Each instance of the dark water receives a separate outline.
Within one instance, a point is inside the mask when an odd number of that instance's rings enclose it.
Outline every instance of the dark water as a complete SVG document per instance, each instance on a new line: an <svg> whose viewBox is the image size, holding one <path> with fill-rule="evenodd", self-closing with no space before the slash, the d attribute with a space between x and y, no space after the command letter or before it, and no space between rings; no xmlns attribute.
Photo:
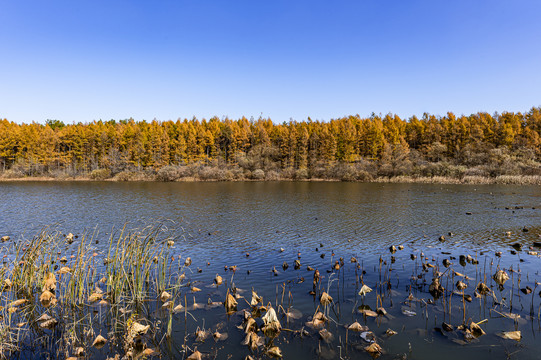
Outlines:
<svg viewBox="0 0 541 360"><path fill-rule="evenodd" d="M303 319L293 321L287 327L298 331L316 310L318 301L308 294L312 287L312 272L305 269L307 265L318 268L323 276L322 282L337 304L328 327L336 339L329 344L321 342L314 330L308 339L284 331L275 342L287 359L314 358L318 356L333 358L369 358L367 353L355 348L365 346L358 333L349 332L346 346L344 325L356 320L369 326L386 352L381 358L433 359L436 355L442 359L455 359L459 356L479 359L538 358L536 340L541 334L538 313L541 302L536 290L533 295L525 296L517 289L541 281L539 257L525 253L534 241L541 241L541 188L529 186L382 184L286 182L200 183L22 182L18 183L1 183L0 235L8 235L17 241L33 236L45 226L51 226L65 233L90 234L97 240L105 240L125 225L129 228L141 227L158 220L175 227L178 237L173 250L176 255L192 257L194 272L190 276L204 290L195 295L197 302L223 301L225 290L209 287L217 272L243 290L249 302L251 287L274 305L281 302L283 284L286 290L285 303L303 312ZM417 299L431 299L427 286L420 279L412 280L420 271L421 253L445 270L441 260L455 256L453 269L469 276L467 294L471 294L482 275L490 277L498 267L515 271L503 291L494 290L501 305L473 298L464 317L475 321L488 320L483 326L487 334L465 346L452 341L455 335L443 336L433 329L445 321L457 325L462 322L462 303L460 297L452 297L452 318L443 309L444 304L425 305L421 302L403 302L411 292ZM244 358L250 351L240 344L244 335L236 327L241 321L240 317L226 317L223 308L210 310L193 310L194 318L175 317L173 342L166 355L180 358L184 337L198 326L212 327L220 322L229 335L228 341L217 343L209 339L197 348L213 358ZM373 288L388 274L392 290L383 299L383 305L389 313L389 317L365 318L355 311L361 303L376 309L376 290L362 299L358 295L359 277L364 269L363 282ZM497 337L498 331L521 330L523 338L519 343ZM460 265L458 259L460 254L469 254L480 261L479 265ZM405 249L394 254L396 261L392 265L388 246L403 244ZM491 310L521 314L520 321L503 318ZM340 256L345 263L340 272L327 272ZM510 245L519 242L524 250L512 255ZM302 265L299 270L292 269L299 252ZM399 333L389 338L383 336L388 327ZM224 271L224 265L238 265L237 272ZM403 307L416 311L416 316L404 316ZM349 262L352 255L360 261L361 269ZM291 265L285 272L281 266L285 260ZM501 258L494 257L495 250L504 252ZM279 270L278 277L270 271L274 267ZM445 242L437 241L444 234Z"/></svg>

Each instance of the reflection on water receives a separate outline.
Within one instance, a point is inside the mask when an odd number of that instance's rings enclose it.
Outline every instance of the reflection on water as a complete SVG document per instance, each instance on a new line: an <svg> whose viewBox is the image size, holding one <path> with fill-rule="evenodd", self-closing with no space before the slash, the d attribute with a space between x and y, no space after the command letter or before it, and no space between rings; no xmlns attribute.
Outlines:
<svg viewBox="0 0 541 360"><path fill-rule="evenodd" d="M126 223L163 218L183 222L190 237L200 245L215 249L217 244L224 245L233 244L265 251L279 241L289 246L311 248L323 240L329 245L356 251L369 248L376 244L384 247L395 242L413 242L420 245L429 244L441 234L454 233L453 246L481 246L493 248L504 242L520 241L523 237L522 228L539 226L541 206L541 192L538 187L451 185L329 183L292 182L264 183L141 183L69 182L51 183L25 182L21 183L0 183L2 194L0 232L13 235L33 234L43 226L58 223L67 231L80 232L98 227L103 234Z"/></svg>
<svg viewBox="0 0 541 360"><path fill-rule="evenodd" d="M327 328L336 338L329 344L320 341L316 332L309 329L310 336L300 339L297 332L284 331L276 341L285 358L369 358L367 353L356 348L367 346L358 333L348 332L347 346L345 326L356 320L372 329L386 352L382 358L432 359L436 350L440 359L454 359L458 356L480 359L499 358L537 359L535 341L540 329L538 314L541 301L535 283L539 279L539 257L526 254L533 241L541 241L541 192L538 187L441 185L284 182L276 183L45 183L25 182L21 183L0 183L3 196L0 223L0 235L9 235L17 241L33 236L44 226L53 224L64 233L91 234L97 240L96 251L102 254L109 234L120 231L125 222L130 229L161 218L168 226L177 228L177 240L172 251L177 256L192 256L193 264L189 276L203 291L194 295L197 302L223 301L226 289L210 287L216 273L245 291L249 302L251 287L255 288L266 302L287 304L299 310L304 316L286 325L291 330L300 330L319 307L318 299L310 295L313 273L307 266L320 269L322 289L328 289L335 302ZM240 344L244 336L236 327L242 322L240 316L227 317L222 307L209 310L193 310L194 319L175 316L172 346L162 351L173 357L180 355L186 335L190 346L195 340L191 334L204 323L209 329L221 322L221 332L228 332L229 338L224 342L205 341L197 348L212 358L243 357L250 352ZM455 295L427 304L432 297L428 292L434 269L423 272L422 263L427 261L438 266L445 275L444 288L452 290L458 278L442 265L444 258L452 262L454 271L468 276L466 293L474 298L464 314L462 297ZM463 318L477 322L487 319L483 326L487 334L465 345L458 345L463 338L456 332L448 333L438 331L444 321L456 326L463 322ZM372 319L357 312L360 305L377 308L378 294L389 315ZM508 270L511 277L503 290L497 289L490 277L499 267ZM475 298L474 290L479 281L485 281L495 289L493 297ZM521 330L523 339L519 343L497 337L496 332ZM363 298L358 295L361 280L376 290ZM459 256L468 254L480 262L459 264ZM345 263L339 272L330 269L341 256ZM387 248L392 244L406 247L392 255ZM534 289L533 295L525 295L519 290L527 285ZM510 312L521 315L517 321L500 315ZM510 245L518 242L523 245L522 251L515 252ZM224 269L224 265L238 265L236 273ZM385 337L388 327L398 332L395 336ZM303 264L297 271L292 267L296 258ZM349 261L353 255L358 259L360 268ZM284 261L290 265L286 271L281 268ZM496 251L502 251L502 257L493 256ZM414 316L407 316L405 310L413 311ZM278 271L276 276L270 271L274 266ZM411 293L414 299L406 301Z"/></svg>

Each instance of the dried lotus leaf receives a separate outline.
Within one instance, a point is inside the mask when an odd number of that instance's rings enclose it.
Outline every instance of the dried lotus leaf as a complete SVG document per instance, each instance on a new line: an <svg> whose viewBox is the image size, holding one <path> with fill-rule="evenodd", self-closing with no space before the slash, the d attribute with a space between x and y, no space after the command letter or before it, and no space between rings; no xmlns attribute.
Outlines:
<svg viewBox="0 0 541 360"><path fill-rule="evenodd" d="M203 329L204 330L202 330L198 328L196 331L196 341L201 342L203 342L209 336L209 332Z"/></svg>
<svg viewBox="0 0 541 360"><path fill-rule="evenodd" d="M480 281L476 288L477 292L482 295L486 295L490 293L490 291L491 291L485 283L481 282Z"/></svg>
<svg viewBox="0 0 541 360"><path fill-rule="evenodd" d="M140 336L146 334L150 328L150 325L143 325L137 322L134 322L129 329L129 335L131 338L135 338L136 336Z"/></svg>
<svg viewBox="0 0 541 360"><path fill-rule="evenodd" d="M267 352L267 354L273 357L278 358L282 358L282 354L280 348L276 346L272 346Z"/></svg>
<svg viewBox="0 0 541 360"><path fill-rule="evenodd" d="M256 292L252 290L252 298L250 304L251 306L255 306L263 300Z"/></svg>
<svg viewBox="0 0 541 360"><path fill-rule="evenodd" d="M366 285L363 284L363 285L360 290L359 293L360 296L364 296L368 293L372 291L372 289Z"/></svg>
<svg viewBox="0 0 541 360"><path fill-rule="evenodd" d="M202 355L197 349L186 359L191 360L202 360Z"/></svg>
<svg viewBox="0 0 541 360"><path fill-rule="evenodd" d="M160 295L160 300L165 303L166 302L172 298L172 295L166 291L163 291Z"/></svg>
<svg viewBox="0 0 541 360"><path fill-rule="evenodd" d="M319 331L319 335L322 340L327 343L329 343L333 341L334 339L334 335L326 329L323 329Z"/></svg>
<svg viewBox="0 0 541 360"><path fill-rule="evenodd" d="M356 321L355 322L348 326L347 329L351 331L357 332L364 331L368 330L368 328L362 325Z"/></svg>
<svg viewBox="0 0 541 360"><path fill-rule="evenodd" d="M96 347L98 349L102 348L107 342L107 338L106 340L102 335L98 335L95 339L92 345L92 347Z"/></svg>
<svg viewBox="0 0 541 360"><path fill-rule="evenodd" d="M213 337L215 341L223 341L227 339L228 338L228 334L226 333L220 333L216 330L213 334Z"/></svg>
<svg viewBox="0 0 541 360"><path fill-rule="evenodd" d="M57 272L62 275L62 274L66 274L71 273L71 269L68 267L63 267Z"/></svg>
<svg viewBox="0 0 541 360"><path fill-rule="evenodd" d="M56 304L56 298L54 294L47 290L40 295L40 303L46 308L50 307L51 305Z"/></svg>
<svg viewBox="0 0 541 360"><path fill-rule="evenodd" d="M47 273L44 279L44 280L43 290L51 291L51 292L56 290L56 284L57 282L54 273L50 272L48 273Z"/></svg>
<svg viewBox="0 0 541 360"><path fill-rule="evenodd" d="M467 288L467 284L465 284L465 283L461 281L457 281L456 286L457 289L459 290L463 290Z"/></svg>
<svg viewBox="0 0 541 360"><path fill-rule="evenodd" d="M507 332L503 332L497 335L504 339L508 339L518 341L520 341L522 336L521 335L521 331L511 331Z"/></svg>
<svg viewBox="0 0 541 360"><path fill-rule="evenodd" d="M103 299L103 294L95 292L88 297L88 302L93 303Z"/></svg>
<svg viewBox="0 0 541 360"><path fill-rule="evenodd" d="M25 299L19 299L17 300L16 300L12 302L11 302L9 306L12 307L17 307L21 305L26 303L29 300Z"/></svg>
<svg viewBox="0 0 541 360"><path fill-rule="evenodd" d="M327 293L325 291L321 293L320 300L321 305L325 306L330 304L333 302L333 298Z"/></svg>
<svg viewBox="0 0 541 360"><path fill-rule="evenodd" d="M364 350L368 352L371 356L375 358L379 357L382 353L383 349L375 342L365 347Z"/></svg>
<svg viewBox="0 0 541 360"><path fill-rule="evenodd" d="M47 321L52 319L53 318L49 315L45 313L41 315L36 321L37 322Z"/></svg>
<svg viewBox="0 0 541 360"><path fill-rule="evenodd" d="M509 281L509 276L506 272L502 270L498 270L493 276L494 281L499 285L504 285L504 284L508 279Z"/></svg>
<svg viewBox="0 0 541 360"><path fill-rule="evenodd" d="M237 306L238 304L236 300L229 292L229 290L228 290L226 295L225 304L224 303L227 312L230 313L236 311Z"/></svg>
<svg viewBox="0 0 541 360"><path fill-rule="evenodd" d="M486 334L482 328L476 323L475 322L471 322L470 324L470 328L471 334L475 337L479 337Z"/></svg>
<svg viewBox="0 0 541 360"><path fill-rule="evenodd" d="M58 321L55 319L51 319L41 322L39 326L42 328L47 329L52 329L57 325Z"/></svg>

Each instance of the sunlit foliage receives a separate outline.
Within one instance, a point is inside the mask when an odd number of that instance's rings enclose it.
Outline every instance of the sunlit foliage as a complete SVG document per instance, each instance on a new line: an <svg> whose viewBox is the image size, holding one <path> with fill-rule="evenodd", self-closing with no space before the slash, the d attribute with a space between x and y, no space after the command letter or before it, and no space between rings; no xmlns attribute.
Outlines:
<svg viewBox="0 0 541 360"><path fill-rule="evenodd" d="M127 171L163 171L163 176L168 179L167 169L195 164L213 165L223 169L239 168L252 174L261 169L256 175L261 178L273 173L292 178L328 177L328 170L345 171L344 176L354 167L358 178L359 168L372 175L383 176L405 175L446 176L440 168L431 173L426 164L445 164L465 167L456 171L475 168L484 175L495 176L494 171L504 174L537 174L541 151L541 108L533 108L527 113L505 112L501 114L476 113L469 116L457 116L451 112L440 118L426 113L420 118L402 119L392 113L384 116L374 114L367 118L356 115L325 121L291 121L278 124L267 118L251 119L188 119L173 121L100 120L89 123L66 124L57 120L49 120L45 123L16 124L5 119L0 121L0 171L12 170L24 177L61 171L75 175L101 170L96 176L112 176ZM479 168L489 165L493 168Z"/></svg>

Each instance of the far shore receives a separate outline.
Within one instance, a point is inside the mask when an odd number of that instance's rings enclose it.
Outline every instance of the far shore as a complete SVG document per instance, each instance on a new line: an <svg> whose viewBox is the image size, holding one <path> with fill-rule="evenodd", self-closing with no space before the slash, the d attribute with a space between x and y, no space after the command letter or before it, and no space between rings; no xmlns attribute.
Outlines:
<svg viewBox="0 0 541 360"><path fill-rule="evenodd" d="M502 175L495 177L471 176L465 176L461 178L456 178L439 176L429 177L398 176L392 177L379 177L369 180L354 180L345 182L374 183L408 183L431 184L461 184L482 185L486 184L511 185L541 185L541 176L533 175ZM146 176L140 176L127 179L121 179L113 177L106 179L95 179L85 176L68 177L27 176L11 178L0 177L0 182L66 182L70 181L91 182L193 182L293 182L341 182L343 180L318 178L298 179L283 178L270 180L262 179L231 179L227 180L201 179L197 177L185 177L177 179L173 181L164 181L154 178Z"/></svg>

